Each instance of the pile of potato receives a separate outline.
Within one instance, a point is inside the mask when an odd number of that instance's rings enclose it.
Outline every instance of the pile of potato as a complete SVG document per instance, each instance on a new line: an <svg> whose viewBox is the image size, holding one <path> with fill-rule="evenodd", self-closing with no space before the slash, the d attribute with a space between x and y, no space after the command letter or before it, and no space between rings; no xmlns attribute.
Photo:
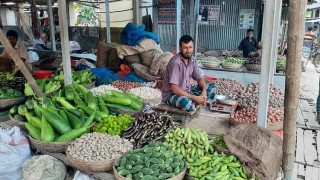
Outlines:
<svg viewBox="0 0 320 180"><path fill-rule="evenodd" d="M258 109L255 107L251 107L249 108L245 108L235 112L231 114L230 119L233 121L240 123L255 123L257 120L258 113ZM283 109L271 108L270 106L268 109L268 115L267 115L269 124L270 123L274 123L278 122L283 121L284 117L284 113Z"/></svg>

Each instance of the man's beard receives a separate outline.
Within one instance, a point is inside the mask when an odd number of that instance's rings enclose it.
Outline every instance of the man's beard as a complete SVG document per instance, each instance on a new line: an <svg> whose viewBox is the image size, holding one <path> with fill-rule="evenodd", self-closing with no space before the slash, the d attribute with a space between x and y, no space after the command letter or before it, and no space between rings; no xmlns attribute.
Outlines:
<svg viewBox="0 0 320 180"><path fill-rule="evenodd" d="M189 59L187 60L191 59L192 56L192 52L189 57L188 57L183 54L181 54L184 59ZM187 55L188 55L188 54L187 53Z"/></svg>

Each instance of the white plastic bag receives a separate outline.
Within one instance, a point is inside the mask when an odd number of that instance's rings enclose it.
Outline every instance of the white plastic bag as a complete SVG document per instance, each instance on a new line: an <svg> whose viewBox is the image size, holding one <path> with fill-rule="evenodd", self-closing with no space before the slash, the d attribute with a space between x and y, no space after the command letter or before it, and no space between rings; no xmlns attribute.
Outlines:
<svg viewBox="0 0 320 180"><path fill-rule="evenodd" d="M96 179L78 170L77 171L74 176L73 180L94 180Z"/></svg>
<svg viewBox="0 0 320 180"><path fill-rule="evenodd" d="M38 156L34 156L30 159L26 160L22 167L22 180L61 180L65 179L66 174L66 168L64 164L59 160L51 156L47 155L42 155Z"/></svg>
<svg viewBox="0 0 320 180"><path fill-rule="evenodd" d="M39 57L37 53L34 51L28 51L27 56L28 54L28 59L33 62L35 62L39 61Z"/></svg>
<svg viewBox="0 0 320 180"><path fill-rule="evenodd" d="M22 177L21 168L24 161L30 158L31 154L29 143L26 137L24 137L21 133L19 128L16 126L9 130L0 128L0 179L3 180L20 180Z"/></svg>

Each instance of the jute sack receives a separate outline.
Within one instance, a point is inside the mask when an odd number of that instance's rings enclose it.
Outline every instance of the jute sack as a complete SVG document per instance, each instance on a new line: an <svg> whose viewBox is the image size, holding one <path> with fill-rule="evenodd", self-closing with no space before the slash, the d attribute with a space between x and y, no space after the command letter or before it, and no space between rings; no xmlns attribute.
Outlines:
<svg viewBox="0 0 320 180"><path fill-rule="evenodd" d="M282 159L282 142L281 138L277 136L271 131L265 128L258 127L257 125L251 124L242 124L244 125L239 125L232 128L224 135L224 140L231 154L235 155L244 165L249 174L253 175L253 174L257 175L259 180L275 180L279 172Z"/></svg>
<svg viewBox="0 0 320 180"><path fill-rule="evenodd" d="M116 45L112 44L108 44L104 41L102 41L98 44L97 51L97 58L96 67L104 67L108 68L113 71L116 72L120 70L120 65L122 64L122 60L118 57L117 48L116 50Z"/></svg>
<svg viewBox="0 0 320 180"><path fill-rule="evenodd" d="M142 62L141 58L139 54L135 54L135 55L124 56L124 64L128 65L129 66L130 66L135 63L142 64Z"/></svg>
<svg viewBox="0 0 320 180"><path fill-rule="evenodd" d="M174 55L170 52L163 52L165 53L155 55L153 62L150 68L150 73L153 75L163 75L161 74L165 71L168 64L170 60L173 56Z"/></svg>

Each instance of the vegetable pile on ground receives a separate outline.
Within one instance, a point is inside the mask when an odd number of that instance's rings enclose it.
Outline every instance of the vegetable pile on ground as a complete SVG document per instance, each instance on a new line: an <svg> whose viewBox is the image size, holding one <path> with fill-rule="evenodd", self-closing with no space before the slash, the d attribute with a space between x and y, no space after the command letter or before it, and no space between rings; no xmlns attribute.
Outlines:
<svg viewBox="0 0 320 180"><path fill-rule="evenodd" d="M96 96L101 96L106 95L111 93L109 92L113 90L115 91L122 92L120 93L124 92L120 90L119 89L114 87L110 85L103 85L96 87L89 90Z"/></svg>
<svg viewBox="0 0 320 180"><path fill-rule="evenodd" d="M259 83L250 83L244 91L240 92L235 96L239 97L236 99L241 107L254 107L258 105L259 97ZM269 106L277 108L285 106L284 105L284 92L279 88L271 84L270 87Z"/></svg>
<svg viewBox="0 0 320 180"><path fill-rule="evenodd" d="M184 128L178 128L173 131L169 132L165 137L165 141L164 144L167 145L181 154L185 157L189 158L194 156L197 155L201 156L206 155L210 152L213 152L213 148L211 144L209 143L208 136L204 131L200 129Z"/></svg>
<svg viewBox="0 0 320 180"><path fill-rule="evenodd" d="M244 108L231 114L230 119L233 121L240 123L253 123L257 121L258 111L258 109L254 107L249 107L251 108ZM284 115L283 109L271 108L269 106L268 111L268 122L270 123L274 123L278 122L283 121Z"/></svg>
<svg viewBox="0 0 320 180"><path fill-rule="evenodd" d="M215 145L225 149L228 149L226 144L225 143L223 138L223 134L219 134L221 135L216 136L213 142L214 144Z"/></svg>
<svg viewBox="0 0 320 180"><path fill-rule="evenodd" d="M242 59L230 57L227 57L225 60L226 63L243 64L244 62L244 60Z"/></svg>
<svg viewBox="0 0 320 180"><path fill-rule="evenodd" d="M142 86L138 83L136 82L122 81L118 80L113 82L112 81L112 86L121 90L121 91L126 92L130 90L131 89L136 88Z"/></svg>
<svg viewBox="0 0 320 180"><path fill-rule="evenodd" d="M137 87L139 88L135 88L128 91L130 92L128 93L133 94L140 97L145 100L152 99L161 99L162 95L160 91L156 89L148 87Z"/></svg>
<svg viewBox="0 0 320 180"><path fill-rule="evenodd" d="M7 72L0 72L0 89L7 88L18 90L18 91L23 92L24 88L24 83L25 85L26 79L23 77L16 77L12 74Z"/></svg>
<svg viewBox="0 0 320 180"><path fill-rule="evenodd" d="M107 117L99 121L99 122L93 129L94 132L100 132L107 133L111 135L121 135L125 129L127 129L132 123L134 119L134 118L129 115L125 114L121 114L117 116L113 115L110 115Z"/></svg>
<svg viewBox="0 0 320 180"><path fill-rule="evenodd" d="M131 141L130 142L134 143L135 148L138 148L153 142L155 142L163 140L165 135L171 130L175 128L176 128L177 124L174 121L170 116L166 114L150 113L141 113L136 116L136 117L133 123L129 128L125 130L124 134L124 138L125 138Z"/></svg>
<svg viewBox="0 0 320 180"><path fill-rule="evenodd" d="M72 76L73 82L83 85L86 84L88 84L95 81L96 79L96 78L92 73L90 70L80 70L78 71L74 71L72 72ZM54 80L59 81L63 81L64 79L64 75L63 71L60 71L59 75L58 75L54 77Z"/></svg>
<svg viewBox="0 0 320 180"><path fill-rule="evenodd" d="M66 151L67 156L80 160L85 161L91 161L108 160L115 159L127 152L133 148L132 144L128 141L117 136L112 136L107 134L94 132L92 133L86 134L77 139L69 144Z"/></svg>
<svg viewBox="0 0 320 180"><path fill-rule="evenodd" d="M246 87L245 85L244 85L240 82L236 80L229 78L219 78L216 82L215 84L216 88L216 94L219 95L228 95L232 97L233 99L237 99L239 93L244 91Z"/></svg>
<svg viewBox="0 0 320 180"><path fill-rule="evenodd" d="M19 115L27 119L26 127L33 138L39 140L51 142L54 141L58 142L69 141L76 139L89 130L90 126L93 124L94 120L98 121L108 116L109 112L102 98L97 98L87 89L81 85L77 84L68 86L50 99L48 98L41 98L33 100L28 100L24 105L20 105L16 111L16 107L13 107L11 115L15 115L13 113L18 111ZM98 103L99 99L101 103Z"/></svg>
<svg viewBox="0 0 320 180"><path fill-rule="evenodd" d="M238 180L248 179L248 175L245 169L240 163L240 162L237 158L232 155L228 156L222 153L220 154L216 152L212 155L208 156L193 156L192 158L188 158L187 161L187 165L189 169L189 174L192 178L197 179L212 179L216 180L225 179L234 179Z"/></svg>
<svg viewBox="0 0 320 180"><path fill-rule="evenodd" d="M110 108L128 110L138 110L138 111L142 110L143 106L143 99L135 95L126 93L122 93L117 91L112 90L112 91L107 94L109 95L105 95L97 98L100 99L99 101L99 104L103 104L105 101L105 105Z"/></svg>
<svg viewBox="0 0 320 180"><path fill-rule="evenodd" d="M12 89L0 89L0 99L10 99L23 97L23 94L19 91Z"/></svg>
<svg viewBox="0 0 320 180"><path fill-rule="evenodd" d="M130 151L124 156L122 158L115 162L115 166L118 174L128 179L139 180L151 180L155 179L158 180L162 180L169 179L176 176L182 172L184 168L185 164L181 155L174 151L170 148L164 145L159 143L160 144L150 144L143 148Z"/></svg>
<svg viewBox="0 0 320 180"><path fill-rule="evenodd" d="M37 83L40 88L44 94L46 94L54 92L58 90L62 87L62 85L61 81L57 81L51 78L47 78L49 79L42 79L36 80ZM35 94L29 83L25 83L25 85L24 92L26 96L31 96L35 95Z"/></svg>

